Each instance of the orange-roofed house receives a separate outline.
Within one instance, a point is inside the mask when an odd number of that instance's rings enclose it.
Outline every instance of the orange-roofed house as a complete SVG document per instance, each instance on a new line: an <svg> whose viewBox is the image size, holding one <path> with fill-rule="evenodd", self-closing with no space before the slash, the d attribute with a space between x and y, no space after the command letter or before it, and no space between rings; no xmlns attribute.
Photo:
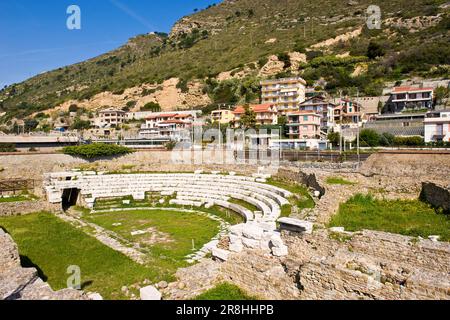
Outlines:
<svg viewBox="0 0 450 320"><path fill-rule="evenodd" d="M295 112L287 113L287 125L289 129L288 133L289 139L319 139L321 135L321 131L322 115L313 111L299 111Z"/></svg>
<svg viewBox="0 0 450 320"><path fill-rule="evenodd" d="M390 99L388 102L388 112L392 113L396 113L401 112L406 109L416 110L425 109L431 110L433 106L433 95L434 89L430 87L422 87L404 86L399 87L395 87L392 91L390 95Z"/></svg>
<svg viewBox="0 0 450 320"><path fill-rule="evenodd" d="M278 125L278 111L276 106L272 104L261 104L257 105L249 105L256 115L256 124L261 126L262 125ZM240 121L245 112L245 106L239 106L233 111L235 127L240 127Z"/></svg>
<svg viewBox="0 0 450 320"><path fill-rule="evenodd" d="M140 136L145 137L157 136L178 137L184 131L191 129L196 118L191 114L184 114L173 112L169 112L167 113L159 113L151 115L146 118L146 123L142 127L140 131Z"/></svg>

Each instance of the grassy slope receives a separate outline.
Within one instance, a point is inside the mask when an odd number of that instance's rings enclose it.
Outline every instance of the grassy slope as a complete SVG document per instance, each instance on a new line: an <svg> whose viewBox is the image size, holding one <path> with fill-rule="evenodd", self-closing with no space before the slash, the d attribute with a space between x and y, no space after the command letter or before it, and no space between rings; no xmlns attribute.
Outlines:
<svg viewBox="0 0 450 320"><path fill-rule="evenodd" d="M219 301L224 300L256 300L256 298L248 295L241 289L234 285L226 283L218 285L215 287L196 297L195 300L204 300L202 301L211 300Z"/></svg>
<svg viewBox="0 0 450 320"><path fill-rule="evenodd" d="M291 206L297 206L298 209L301 210L309 208L314 208L315 204L313 199L305 186L296 184L291 184L283 181L271 179L267 182L272 185L289 191L295 195L289 199L291 205L286 205L281 208L281 217L289 217L291 214Z"/></svg>
<svg viewBox="0 0 450 320"><path fill-rule="evenodd" d="M307 46L345 32L364 23L363 14L370 4L380 4L384 19L390 15L407 17L436 14L438 5L446 2L439 0L432 1L408 0L384 1L360 0L357 6L349 6L346 1L336 0L324 0L319 2L303 0L262 0L257 3L249 0L241 0L225 3L193 15L190 18L206 25L200 28L209 32L207 39L199 40L190 48L180 48L179 44L182 39L168 39L154 35L139 36L131 40L129 44L109 53L85 62L39 75L14 87L14 96L11 88L0 93L0 100L6 99L0 109L9 110L15 115L23 117L34 111L47 109L70 98L83 98L107 90L112 92L143 83L160 82L175 75L183 79L200 78L238 67L243 64L252 62L271 54L292 50L297 42ZM410 48L409 44L435 40L431 30L425 32L405 35L399 31L392 40L384 39L389 42L388 51L393 52ZM324 20L339 15L345 16L349 20L323 26ZM372 34L365 34L354 46L365 47ZM80 91L66 90L74 85L89 87ZM316 17L316 22L312 31L308 17ZM436 36L440 37L445 34L441 27L436 31ZM269 38L277 38L277 43L265 43ZM31 105L20 107L19 103L25 101ZM211 28L219 30L218 34L213 35ZM215 28L210 25L217 22ZM304 38L305 26L307 32Z"/></svg>
<svg viewBox="0 0 450 320"><path fill-rule="evenodd" d="M20 195L18 196L14 196L7 198L0 197L0 203L18 202L22 202L31 200L29 198L25 196Z"/></svg>
<svg viewBox="0 0 450 320"><path fill-rule="evenodd" d="M21 255L31 262L42 270L41 276L56 290L65 288L68 275L66 271L69 265L78 265L81 269L82 282L85 290L99 292L106 298L118 299L124 298L120 292L121 287L147 279L158 280L159 276L154 269L140 266L125 256L105 246L96 240L50 214L42 213L23 216L4 218L0 219L0 226L8 231L17 243ZM33 266L25 263L26 267Z"/></svg>
<svg viewBox="0 0 450 320"><path fill-rule="evenodd" d="M355 183L342 178L343 177L328 177L326 181L327 184L336 185L354 185Z"/></svg>
<svg viewBox="0 0 450 320"><path fill-rule="evenodd" d="M398 200L394 201L380 200L373 199L371 196L357 195L347 202L341 205L338 214L333 217L329 223L330 227L344 227L349 231L356 231L364 229L373 230L377 230L411 236L420 236L425 238L431 235L440 235L442 241L450 241L450 217L443 215L438 215L434 210L424 203L417 200L411 201Z"/></svg>

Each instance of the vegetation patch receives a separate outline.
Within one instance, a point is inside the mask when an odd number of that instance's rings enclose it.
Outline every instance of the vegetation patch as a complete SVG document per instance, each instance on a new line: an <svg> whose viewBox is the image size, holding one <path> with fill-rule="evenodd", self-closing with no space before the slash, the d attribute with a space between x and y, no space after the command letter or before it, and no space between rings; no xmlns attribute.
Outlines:
<svg viewBox="0 0 450 320"><path fill-rule="evenodd" d="M241 206L253 212L258 211L260 211L260 209L254 205L243 200L233 198L228 201L231 203L233 203Z"/></svg>
<svg viewBox="0 0 450 320"><path fill-rule="evenodd" d="M39 213L23 216L0 218L0 226L10 234L18 245L23 267L37 267L41 278L49 283L55 291L67 288L67 268L72 265L80 266L81 271L82 289L86 291L99 292L105 299L126 299L121 290L122 286L140 282L146 279L152 281L171 280L169 274L160 274L156 268L141 266L122 254L108 247L67 223L62 221L50 213Z"/></svg>
<svg viewBox="0 0 450 320"><path fill-rule="evenodd" d="M71 146L63 148L63 153L69 155L76 156L88 159L92 159L102 157L106 157L123 155L128 154L133 152L133 150L129 148L123 146L106 144L100 143L91 144L76 146Z"/></svg>
<svg viewBox="0 0 450 320"><path fill-rule="evenodd" d="M355 183L344 179L345 178L339 177L328 177L326 181L327 184L336 185L355 185Z"/></svg>
<svg viewBox="0 0 450 320"><path fill-rule="evenodd" d="M23 190L20 194L7 196L3 195L4 196L0 196L0 203L20 202L37 200L38 198L37 196L31 193L27 190Z"/></svg>
<svg viewBox="0 0 450 320"><path fill-rule="evenodd" d="M193 212L171 211L162 209L160 210L146 210L126 211L99 213L84 215L82 218L88 221L114 232L123 238L133 243L137 243L142 250L148 255L147 264L157 271L160 274L173 274L177 268L187 266L185 259L186 256L199 250L215 236L219 233L219 222L211 219L204 214ZM142 231L146 233L135 235L131 232Z"/></svg>
<svg viewBox="0 0 450 320"><path fill-rule="evenodd" d="M344 227L347 231L376 230L416 237L420 236L426 238L432 235L439 235L442 241L450 241L450 217L441 214L437 214L436 211L426 204L418 200L380 200L376 199L371 195L366 195L358 194L345 203L340 206L338 214L333 217L329 223L329 227Z"/></svg>
<svg viewBox="0 0 450 320"><path fill-rule="evenodd" d="M17 151L15 147L15 144L7 143L0 143L0 152L15 152Z"/></svg>
<svg viewBox="0 0 450 320"><path fill-rule="evenodd" d="M18 202L30 201L28 200L31 200L27 197L23 195L13 195L15 196L4 197L0 197L0 203Z"/></svg>
<svg viewBox="0 0 450 320"><path fill-rule="evenodd" d="M292 184L284 181L278 180L272 178L267 181L268 185L269 184L289 191L295 195L289 199L288 199L291 203L291 205L296 206L300 210L311 208L315 208L315 203L313 199L309 193L307 188L305 186L297 184ZM284 211L286 214L289 210L285 207Z"/></svg>
<svg viewBox="0 0 450 320"><path fill-rule="evenodd" d="M249 295L237 286L232 284L226 283L222 283L198 296L193 300L204 300L202 301L209 300L219 301L234 300L257 300L256 298Z"/></svg>

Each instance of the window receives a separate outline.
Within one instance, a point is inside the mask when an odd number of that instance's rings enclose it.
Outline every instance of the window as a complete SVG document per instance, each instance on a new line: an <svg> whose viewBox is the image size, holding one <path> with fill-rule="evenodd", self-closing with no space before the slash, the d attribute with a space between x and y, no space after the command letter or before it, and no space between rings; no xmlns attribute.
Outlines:
<svg viewBox="0 0 450 320"><path fill-rule="evenodd" d="M411 99L417 99L417 94L410 94L409 97Z"/></svg>
<svg viewBox="0 0 450 320"><path fill-rule="evenodd" d="M424 98L430 98L430 93L426 92L427 93L423 93L422 96Z"/></svg>
<svg viewBox="0 0 450 320"><path fill-rule="evenodd" d="M307 116L303 116L303 121L308 121L309 119L309 117Z"/></svg>

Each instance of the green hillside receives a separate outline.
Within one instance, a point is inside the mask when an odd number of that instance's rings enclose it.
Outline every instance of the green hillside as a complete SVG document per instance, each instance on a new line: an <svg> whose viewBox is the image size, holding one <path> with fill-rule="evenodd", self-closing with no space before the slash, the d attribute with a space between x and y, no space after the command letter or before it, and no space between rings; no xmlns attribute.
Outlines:
<svg viewBox="0 0 450 320"><path fill-rule="evenodd" d="M179 86L183 90L189 80L200 79L205 82L205 93L209 94L214 102L233 102L240 99L252 100L258 96L257 74L269 55L277 54L282 61L288 52L306 52L309 63L299 65L299 73L311 84L322 78L326 83L326 89L332 92L341 89L348 91L358 87L361 93L374 94L379 93L385 80L396 80L409 76L448 77L450 60L450 20L444 0L402 0L384 1L362 0L355 1L327 0L316 1L308 0L229 0L185 18L176 24L170 35L160 33L137 36L120 48L93 59L36 76L22 83L9 86L0 91L0 112L7 112L0 120L3 124L14 118L24 118L35 112L50 109L70 99L82 100L104 91L121 94L124 89L145 83L160 83L175 76L181 79ZM417 31L407 25L383 25L381 30L368 30L365 26L360 36L346 42L340 42L331 47L311 50L309 46L364 26L367 7L377 3L382 9L382 19L399 18L403 20L421 16L437 16L434 23ZM246 66L255 71L242 80L229 80L221 84L214 79L220 72L231 70L241 71ZM359 75L350 76L358 63L364 65L367 71ZM349 53L350 57L336 58L335 54ZM288 69L277 76L290 75Z"/></svg>

